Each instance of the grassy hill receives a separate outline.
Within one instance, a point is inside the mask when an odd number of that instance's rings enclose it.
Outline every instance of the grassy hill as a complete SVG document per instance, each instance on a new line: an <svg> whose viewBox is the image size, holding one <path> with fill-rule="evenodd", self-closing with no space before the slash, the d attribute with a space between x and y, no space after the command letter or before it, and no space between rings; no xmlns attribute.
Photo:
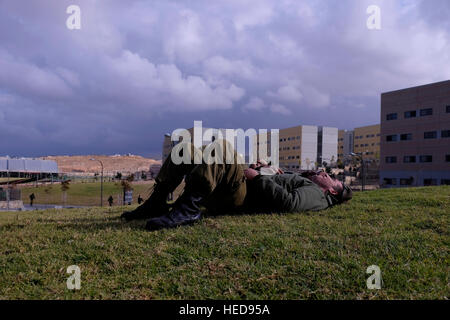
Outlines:
<svg viewBox="0 0 450 320"><path fill-rule="evenodd" d="M237 299L443 299L449 298L449 247L450 186L396 190L380 190L356 194L352 203L324 211L298 214L229 216L208 218L193 226L149 233L142 229L146 221L126 223L119 220L121 207L55 210L14 213L0 212L0 299L202 299L206 298ZM366 286L366 268L371 265L380 266L384 285L381 290L369 290ZM81 268L81 290L69 291L66 287L66 267L76 264Z"/></svg>

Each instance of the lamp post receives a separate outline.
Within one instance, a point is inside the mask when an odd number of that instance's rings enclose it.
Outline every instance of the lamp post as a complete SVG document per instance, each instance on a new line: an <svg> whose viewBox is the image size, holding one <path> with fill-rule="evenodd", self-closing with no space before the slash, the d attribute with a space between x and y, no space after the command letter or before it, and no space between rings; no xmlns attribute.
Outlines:
<svg viewBox="0 0 450 320"><path fill-rule="evenodd" d="M11 209L10 208L10 198L9 181L10 177L9 166L9 156L6 160L7 164L7 188L6 192L7 202L7 210Z"/></svg>
<svg viewBox="0 0 450 320"><path fill-rule="evenodd" d="M364 160L361 153L355 154L357 153L352 153L349 155L356 157L358 157L360 159L362 171L361 170L362 178L362 192L366 191L365 190L365 167Z"/></svg>
<svg viewBox="0 0 450 320"><path fill-rule="evenodd" d="M101 208L103 205L103 175L104 167L102 161L94 158L89 159L92 161L98 161L101 165L101 169L102 167L101 172Z"/></svg>

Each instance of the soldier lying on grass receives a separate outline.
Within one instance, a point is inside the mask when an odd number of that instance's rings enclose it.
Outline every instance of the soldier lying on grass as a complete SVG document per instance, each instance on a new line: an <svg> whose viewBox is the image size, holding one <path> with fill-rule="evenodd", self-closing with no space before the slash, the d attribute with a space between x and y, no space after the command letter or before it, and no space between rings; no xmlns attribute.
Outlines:
<svg viewBox="0 0 450 320"><path fill-rule="evenodd" d="M193 164L195 155L202 152L189 143L185 143L183 150L191 150L190 156L192 161L188 163L175 164L170 156L165 160L156 179L151 196L140 206L133 211L124 212L121 217L128 221L140 219L149 219L146 225L146 230L156 230L175 227L194 223L202 218L201 206L205 207L210 215L231 213L254 213L259 212L270 213L316 211L322 210L347 201L352 198L352 192L350 188L323 172L306 172L301 175L296 173L284 173L279 169L270 166L262 160L246 169L237 161L238 157L237 153L228 142L224 141L221 145L224 149L222 163L206 164L204 160L201 164ZM183 192L173 205L169 205L166 200L169 195L185 178L185 186ZM234 160L232 164L227 164L225 157L227 151L231 152Z"/></svg>

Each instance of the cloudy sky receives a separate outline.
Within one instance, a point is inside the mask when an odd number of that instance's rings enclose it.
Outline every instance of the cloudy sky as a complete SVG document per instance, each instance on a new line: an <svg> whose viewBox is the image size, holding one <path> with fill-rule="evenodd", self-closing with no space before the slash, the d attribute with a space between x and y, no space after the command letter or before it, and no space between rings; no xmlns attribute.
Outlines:
<svg viewBox="0 0 450 320"><path fill-rule="evenodd" d="M283 128L301 124L333 126L345 129L379 123L380 97L381 92L450 79L450 0L230 0L162 1L26 0L0 0L0 155L29 156L64 154L98 154L133 153L148 156L160 154L163 134L178 128L191 128L194 120L202 120L204 126L223 128ZM65 24L69 16L65 11L69 5L78 5L81 10L81 30L69 30ZM365 11L370 4L381 8L381 30L369 30L365 24L369 16Z"/></svg>

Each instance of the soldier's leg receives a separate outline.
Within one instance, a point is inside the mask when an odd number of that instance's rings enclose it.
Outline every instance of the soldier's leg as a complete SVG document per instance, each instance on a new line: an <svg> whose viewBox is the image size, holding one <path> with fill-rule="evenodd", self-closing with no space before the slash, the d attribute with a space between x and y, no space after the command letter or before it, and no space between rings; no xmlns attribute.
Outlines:
<svg viewBox="0 0 450 320"><path fill-rule="evenodd" d="M226 161L216 161L213 162L205 161L201 164L194 166L185 179L186 184L184 192L176 202L173 210L165 216L152 219L148 222L146 228L149 230L155 230L174 227L181 225L193 223L201 218L200 204L203 203L214 194L218 195L222 203L231 208L242 205L244 201L246 189L243 169L241 165L236 163L237 159L237 155L230 145L227 145L219 158L223 160L226 160L226 151L232 152L233 158L231 158L232 163L227 164ZM203 152L208 152L206 148Z"/></svg>
<svg viewBox="0 0 450 320"><path fill-rule="evenodd" d="M205 149L206 156L215 157L212 165L204 165L195 167L189 176L192 183L202 185L204 189L203 193L207 196L212 198L210 202L214 201L222 208L226 209L241 206L244 200L246 191L245 177L243 167L243 161L230 143L226 140L216 141L217 146L211 145L210 150ZM216 147L224 151L219 154L215 155ZM189 187L187 180L186 187Z"/></svg>
<svg viewBox="0 0 450 320"><path fill-rule="evenodd" d="M244 173L242 165L234 163L235 164L216 164L196 166L186 178L186 183L185 190L188 192L194 190L202 195L205 201L205 206L212 213L223 213L229 210L232 210L243 205L246 193L246 186Z"/></svg>
<svg viewBox="0 0 450 320"><path fill-rule="evenodd" d="M133 211L123 213L122 218L129 220L142 219L164 215L168 212L170 208L166 201L169 194L173 192L183 179L185 175L189 173L195 167L194 158L201 152L189 143L182 143L174 147L177 150L184 150L182 152L188 151L186 158L187 161L177 164L170 155L164 162L157 176L150 196L143 204Z"/></svg>

